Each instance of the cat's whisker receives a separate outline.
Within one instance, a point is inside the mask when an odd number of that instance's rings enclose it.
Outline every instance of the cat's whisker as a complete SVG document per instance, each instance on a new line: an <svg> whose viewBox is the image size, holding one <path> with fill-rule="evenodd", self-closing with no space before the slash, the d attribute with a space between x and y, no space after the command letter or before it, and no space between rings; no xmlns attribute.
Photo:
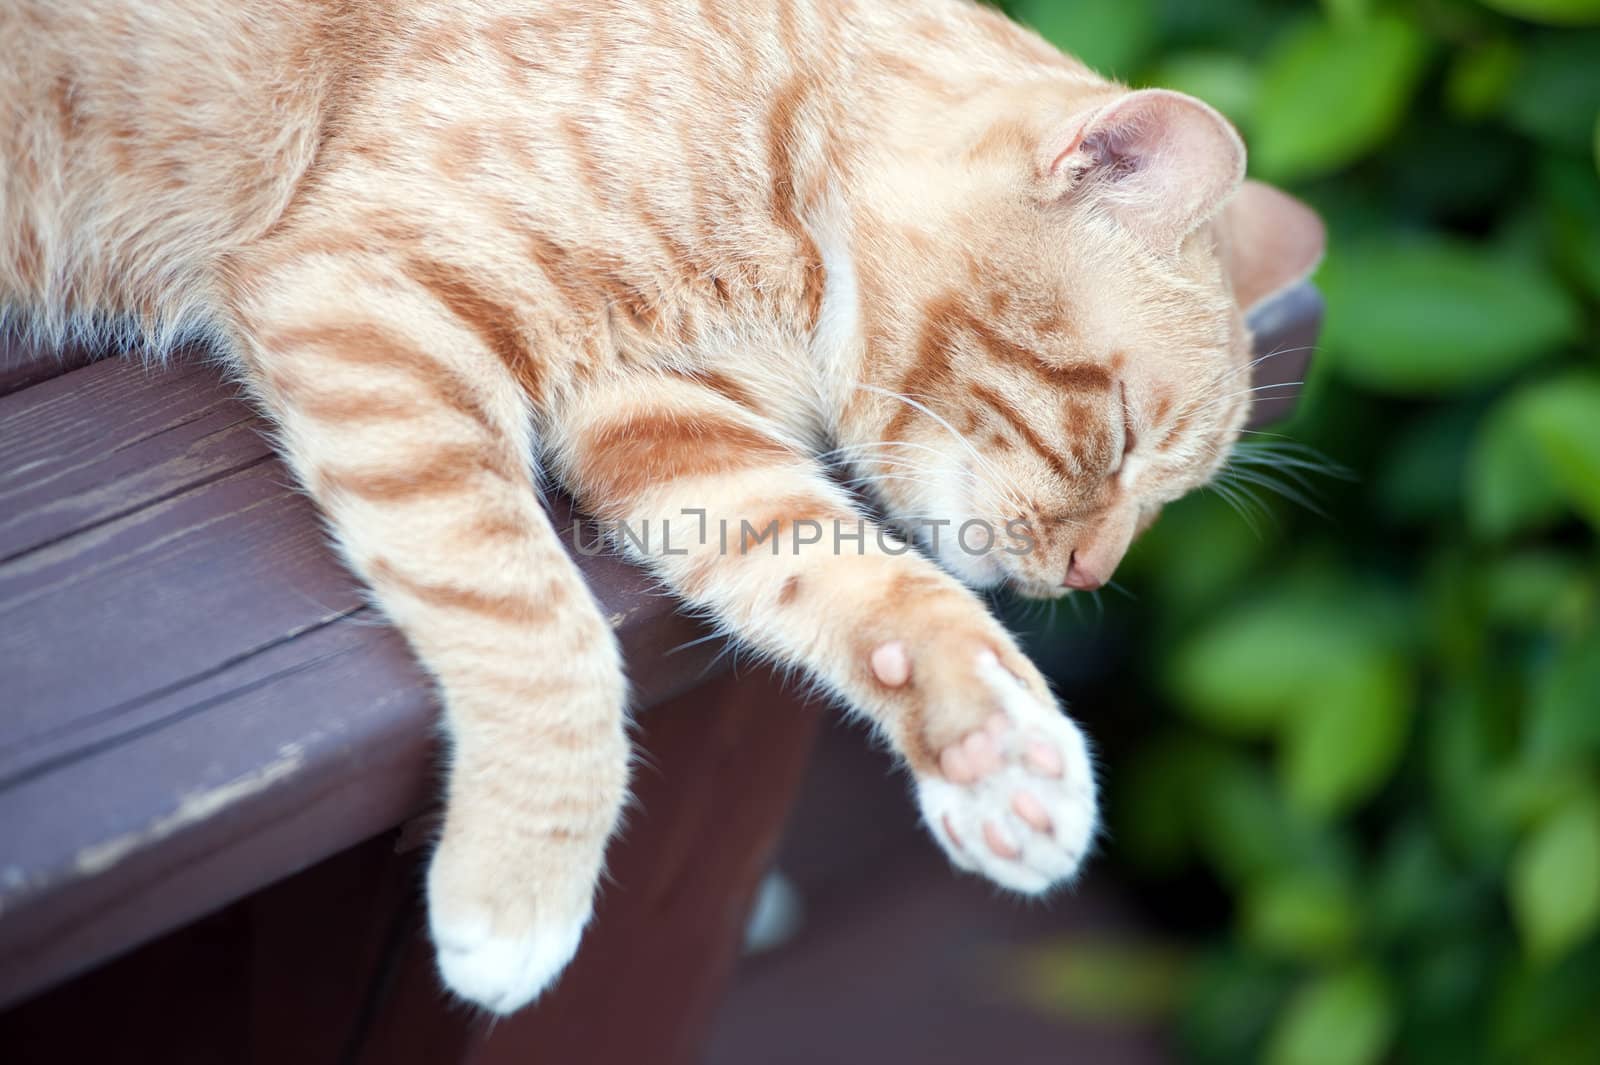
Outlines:
<svg viewBox="0 0 1600 1065"><path fill-rule="evenodd" d="M872 474L847 480L842 483L853 486L889 482L908 482L926 487L927 483L926 479L907 474L894 474Z"/></svg>
<svg viewBox="0 0 1600 1065"><path fill-rule="evenodd" d="M942 427L969 452L984 471L992 476L1006 501L1020 509L1027 510L1023 495L1010 480L1005 473L978 450L969 440L944 418L919 401L894 391L862 383L856 383L853 388L881 395L899 401L926 415Z"/></svg>
<svg viewBox="0 0 1600 1065"><path fill-rule="evenodd" d="M1314 344L1280 349L1269 352L1254 359L1245 364L1225 370L1216 378L1213 384L1220 384L1224 381L1241 373L1248 372L1271 359L1287 355L1305 352L1316 353L1319 349Z"/></svg>
<svg viewBox="0 0 1600 1065"><path fill-rule="evenodd" d="M1259 538L1261 531L1256 518L1236 487L1231 484L1214 480L1207 487L1221 498L1245 523L1248 528Z"/></svg>
<svg viewBox="0 0 1600 1065"><path fill-rule="evenodd" d="M1283 470L1294 469L1317 475L1333 477L1342 480L1354 480L1355 476L1349 469L1329 459L1315 448L1281 437L1274 440L1249 440L1236 443L1228 462Z"/></svg>
<svg viewBox="0 0 1600 1065"><path fill-rule="evenodd" d="M1232 468L1253 472L1264 472L1285 477L1306 490L1316 491L1316 483L1312 478L1329 477L1340 480L1352 480L1354 476L1339 467L1299 461L1267 462L1247 460L1236 464L1230 463Z"/></svg>
<svg viewBox="0 0 1600 1065"><path fill-rule="evenodd" d="M1278 389L1292 389L1301 387L1305 382L1299 380L1267 383L1209 398L1197 404L1183 409L1179 417L1192 418L1204 414L1218 407L1244 396L1252 396Z"/></svg>
<svg viewBox="0 0 1600 1065"><path fill-rule="evenodd" d="M723 634L719 632L713 632L704 636L682 643L662 652L664 658L709 642L723 638Z"/></svg>
<svg viewBox="0 0 1600 1065"><path fill-rule="evenodd" d="M1267 392L1277 389L1298 388L1304 385L1304 380L1293 380L1280 382L1269 382L1241 389L1212 398L1210 403L1197 409L1197 412L1206 410L1213 406L1244 396Z"/></svg>
<svg viewBox="0 0 1600 1065"><path fill-rule="evenodd" d="M1233 469L1220 476L1228 482L1238 488L1245 484L1261 487L1320 516L1327 516L1320 506L1308 492L1282 482L1268 476L1262 471L1248 471Z"/></svg>
<svg viewBox="0 0 1600 1065"><path fill-rule="evenodd" d="M1223 469L1228 470L1275 473L1287 477L1309 491L1313 488L1310 475L1324 472L1313 464L1297 461L1272 461L1270 457L1241 453L1236 450L1229 457Z"/></svg>
<svg viewBox="0 0 1600 1065"><path fill-rule="evenodd" d="M1180 409L1180 417L1192 417L1210 408L1210 404L1224 402L1245 393L1234 392L1224 396L1211 398L1207 405L1208 392L1223 385L1240 374L1249 372L1263 363L1280 356L1307 351L1315 352L1317 348L1313 345L1278 349L1257 357L1242 365L1225 369L1215 375L1211 380L1208 387L1197 395L1195 401ZM1292 385L1296 387L1303 385L1303 381L1289 382L1274 382L1256 386L1260 390Z"/></svg>
<svg viewBox="0 0 1600 1065"><path fill-rule="evenodd" d="M1071 606L1074 613L1076 622L1081 627L1084 621L1081 598L1070 594L1064 597Z"/></svg>
<svg viewBox="0 0 1600 1065"><path fill-rule="evenodd" d="M938 477L948 472L953 472L964 480L975 477L970 471L943 471L920 462L898 459L891 456L879 456L852 464L857 467L857 472L841 471L849 475L840 479L849 482L860 482L870 480L874 475L874 467L901 470L909 470L927 475L930 479Z"/></svg>
<svg viewBox="0 0 1600 1065"><path fill-rule="evenodd" d="M930 445L917 442L894 440L870 441L836 447L819 453L817 457L825 463L836 457L848 455L858 451L878 451L901 448L906 448L929 452L942 457L946 454L944 450Z"/></svg>
<svg viewBox="0 0 1600 1065"><path fill-rule="evenodd" d="M1339 465L1330 461L1320 461L1285 453L1266 452L1244 449L1239 445L1235 445L1232 460L1245 465L1268 467L1276 469L1298 469L1314 473L1338 476L1345 472Z"/></svg>
<svg viewBox="0 0 1600 1065"><path fill-rule="evenodd" d="M943 468L890 455L874 455L855 460L851 465L862 466L882 465L910 469L927 474L931 478L954 475L971 485L981 486L987 484L971 470L963 467ZM873 473L864 472L848 479L849 482L858 482L872 479Z"/></svg>

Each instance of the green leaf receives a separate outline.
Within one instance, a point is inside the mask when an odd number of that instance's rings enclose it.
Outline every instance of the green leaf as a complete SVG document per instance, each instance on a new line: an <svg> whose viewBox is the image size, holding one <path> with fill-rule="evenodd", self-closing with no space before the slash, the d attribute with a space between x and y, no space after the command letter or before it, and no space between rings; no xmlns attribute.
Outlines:
<svg viewBox="0 0 1600 1065"><path fill-rule="evenodd" d="M1330 310L1325 342L1341 374L1369 388L1389 393L1426 394L1460 390L1488 384L1550 354L1551 349L1577 337L1580 325L1579 311L1562 287L1547 273L1511 255L1437 239L1400 245L1364 244L1331 258L1322 276Z"/></svg>
<svg viewBox="0 0 1600 1065"><path fill-rule="evenodd" d="M1512 910L1531 958L1542 963L1555 962L1600 927L1600 800L1592 792L1580 793L1544 821L1519 846L1511 864L1509 890Z"/></svg>
<svg viewBox="0 0 1600 1065"><path fill-rule="evenodd" d="M1600 23L1600 0L1480 0L1485 6L1511 16L1554 25L1582 25Z"/></svg>
<svg viewBox="0 0 1600 1065"><path fill-rule="evenodd" d="M1272 732L1286 713L1309 694L1308 683L1319 683L1361 659L1383 639L1381 632L1394 624L1386 597L1368 590L1286 586L1211 620L1175 654L1169 679L1191 715L1223 733L1247 738Z"/></svg>
<svg viewBox="0 0 1600 1065"><path fill-rule="evenodd" d="M1524 832L1529 825L1540 823L1589 789L1590 784L1585 766L1571 759L1541 760L1524 751L1524 757L1515 764L1497 770L1480 783L1479 801L1502 823Z"/></svg>
<svg viewBox="0 0 1600 1065"><path fill-rule="evenodd" d="M1020 0L1013 9L1020 20L1036 29L1047 39L1103 75L1125 78L1131 75L1155 41L1156 25L1154 4L1149 0Z"/></svg>
<svg viewBox="0 0 1600 1065"><path fill-rule="evenodd" d="M1592 1065L1595 1046L1600 1045L1600 1011L1595 1010L1595 988L1600 986L1600 940L1591 939L1586 945L1552 965L1527 964L1507 967L1492 1018L1492 1041L1496 1062L1548 1065Z"/></svg>
<svg viewBox="0 0 1600 1065"><path fill-rule="evenodd" d="M1523 394L1517 393L1501 401L1484 420L1467 472L1467 516L1472 532L1492 541L1554 523L1565 511L1565 496L1554 475L1547 467L1539 444L1529 431Z"/></svg>
<svg viewBox="0 0 1600 1065"><path fill-rule="evenodd" d="M1529 432L1537 443L1547 466L1573 506L1587 517L1592 524L1600 528L1600 377L1583 374L1574 374L1548 381L1532 388L1523 399L1522 416Z"/></svg>
<svg viewBox="0 0 1600 1065"><path fill-rule="evenodd" d="M1266 954L1297 960L1325 960L1336 957L1348 949L1354 940L1359 923L1357 909L1348 889L1334 878L1311 876L1297 872L1281 877L1265 879L1248 890L1243 901L1240 918L1244 937L1249 944Z"/></svg>
<svg viewBox="0 0 1600 1065"><path fill-rule="evenodd" d="M1503 734L1504 707L1500 706L1490 685L1480 682L1476 684L1460 684L1447 690L1427 707L1426 759L1429 778L1433 787L1437 822L1446 841L1478 862L1499 862L1512 834L1501 810L1483 800L1496 766L1512 753L1514 738Z"/></svg>
<svg viewBox="0 0 1600 1065"><path fill-rule="evenodd" d="M1488 417L1474 454L1469 475L1468 514L1474 531L1493 539L1549 524L1570 506L1600 528L1600 377L1578 371L1530 384L1503 401Z"/></svg>
<svg viewBox="0 0 1600 1065"><path fill-rule="evenodd" d="M1288 798L1301 810L1322 817L1335 815L1371 795L1388 779L1404 746L1410 715L1412 692L1408 669L1395 657L1379 654L1347 664L1333 675L1314 675L1306 677L1307 689L1295 713L1288 718L1281 754L1281 766Z"/></svg>
<svg viewBox="0 0 1600 1065"><path fill-rule="evenodd" d="M1321 5L1325 10L1330 22L1340 25L1353 24L1358 25L1370 17L1375 0L1321 0Z"/></svg>
<svg viewBox="0 0 1600 1065"><path fill-rule="evenodd" d="M1593 168L1580 158L1546 154L1541 161L1539 177L1540 199L1544 213L1546 237L1555 248L1565 268L1584 284L1591 296L1600 297L1600 179Z"/></svg>
<svg viewBox="0 0 1600 1065"><path fill-rule="evenodd" d="M1419 816L1391 834L1362 893L1361 915L1377 941L1389 944L1449 939L1483 921L1491 907L1498 909L1497 885L1476 881L1452 861L1433 827Z"/></svg>
<svg viewBox="0 0 1600 1065"><path fill-rule="evenodd" d="M1257 956L1230 946L1212 951L1201 960L1192 974L1190 998L1180 1018L1179 1034L1187 1054L1183 1060L1202 1065L1234 1065L1254 1059L1260 1041L1286 996L1283 973Z"/></svg>
<svg viewBox="0 0 1600 1065"><path fill-rule="evenodd" d="M1385 459L1373 493L1388 514L1406 522L1417 523L1454 515L1459 507L1464 467L1476 426L1472 407L1448 406L1428 410L1410 424L1397 428L1387 446Z"/></svg>
<svg viewBox="0 0 1600 1065"><path fill-rule="evenodd" d="M1111 780L1114 790L1106 812L1122 856L1144 869L1165 872L1174 871L1190 852L1192 797L1197 791L1193 768L1204 756L1195 741L1163 736L1139 749Z"/></svg>
<svg viewBox="0 0 1600 1065"><path fill-rule="evenodd" d="M1489 635L1482 619L1482 590L1476 576L1481 563L1455 547L1442 545L1426 560L1424 575L1424 599L1427 615L1420 623L1428 633L1428 642L1439 675L1459 683L1472 683L1478 680Z"/></svg>
<svg viewBox="0 0 1600 1065"><path fill-rule="evenodd" d="M1426 57L1426 41L1408 21L1387 14L1335 26L1319 21L1306 21L1279 40L1265 61L1251 139L1252 162L1263 177L1283 183L1336 170L1367 154L1393 132L1406 111Z"/></svg>
<svg viewBox="0 0 1600 1065"><path fill-rule="evenodd" d="M1548 551L1529 551L1494 560L1482 574L1486 617L1494 624L1527 629L1569 629L1580 622L1597 598L1596 580L1590 568L1574 556Z"/></svg>
<svg viewBox="0 0 1600 1065"><path fill-rule="evenodd" d="M1521 51L1513 42L1504 38L1493 38L1473 47L1466 48L1457 53L1449 68L1445 85L1445 98L1454 114L1470 119L1482 118L1497 111L1511 88L1521 63Z"/></svg>
<svg viewBox="0 0 1600 1065"><path fill-rule="evenodd" d="M1578 154L1589 150L1596 113L1600 110L1600 77L1595 76L1596 57L1600 55L1600 32L1568 32L1540 34L1531 41L1520 71L1506 99L1505 118L1517 129L1550 145Z"/></svg>
<svg viewBox="0 0 1600 1065"><path fill-rule="evenodd" d="M1529 757L1539 764L1551 764L1600 755L1600 627L1570 640L1540 673L1534 685L1527 724L1526 747Z"/></svg>
<svg viewBox="0 0 1600 1065"><path fill-rule="evenodd" d="M1420 946L1399 982L1406 990L1406 1014L1401 1043L1390 1057L1407 1065L1489 1065L1491 1059L1480 1023L1464 1023L1462 1019L1480 1017L1485 999L1492 993L1493 980L1503 952L1498 949L1498 936L1484 934L1484 927L1499 914L1480 913L1466 919L1469 923L1457 925L1452 935Z"/></svg>
<svg viewBox="0 0 1600 1065"><path fill-rule="evenodd" d="M1367 966L1352 966L1314 981L1293 998L1272 1033L1264 1059L1267 1065L1375 1065L1383 1058L1395 1033L1396 1015L1392 989L1377 971Z"/></svg>
<svg viewBox="0 0 1600 1065"><path fill-rule="evenodd" d="M1292 872L1341 875L1349 861L1342 838L1324 826L1315 825L1285 804L1265 771L1253 760L1219 748L1193 767L1195 790L1189 799L1197 833L1205 855L1224 877L1237 886Z"/></svg>

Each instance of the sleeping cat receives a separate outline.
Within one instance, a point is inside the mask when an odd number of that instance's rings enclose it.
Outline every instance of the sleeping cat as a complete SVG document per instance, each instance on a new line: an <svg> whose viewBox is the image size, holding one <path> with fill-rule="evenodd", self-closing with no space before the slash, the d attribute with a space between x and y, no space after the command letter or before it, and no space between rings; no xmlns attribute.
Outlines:
<svg viewBox="0 0 1600 1065"><path fill-rule="evenodd" d="M0 297L14 323L55 341L92 328L132 329L148 352L202 330L234 365L347 558L439 683L450 750L447 814L427 884L431 929L447 986L491 1011L512 1012L553 982L576 951L628 785L627 691L616 641L539 503L540 477L561 485L599 519L793 530L802 522L855 530L862 508L827 470L841 465L889 516L913 523L922 553L884 531L779 553L735 538L680 538L670 554L630 547L664 584L746 647L802 672L879 730L907 765L928 830L954 863L1018 892L1043 893L1074 875L1095 833L1096 798L1086 741L974 590L1002 585L1041 598L1098 587L1163 504L1208 481L1225 461L1250 406L1245 309L1309 272L1323 245L1318 220L1287 196L1243 179L1245 151L1230 124L1192 97L1111 84L993 11L958 0L234 0L5 1L0 9ZM970 551L951 531L967 523L1023 532L1027 550Z"/></svg>

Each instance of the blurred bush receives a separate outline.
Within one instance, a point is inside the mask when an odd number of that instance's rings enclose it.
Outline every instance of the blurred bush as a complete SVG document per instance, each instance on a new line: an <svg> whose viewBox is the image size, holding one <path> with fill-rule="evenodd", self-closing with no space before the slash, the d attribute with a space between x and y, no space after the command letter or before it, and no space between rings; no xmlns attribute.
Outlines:
<svg viewBox="0 0 1600 1065"><path fill-rule="evenodd" d="M1328 323L1297 415L1257 442L1235 485L1257 495L1257 531L1214 492L1175 505L1130 556L1123 579L1138 599L1114 607L1137 634L1134 660L1118 674L1129 699L1161 706L1134 741L1110 752L1107 851L1175 902L1176 890L1221 888L1223 926L1204 937L1176 985L1182 1042L1193 1062L1292 1065L1600 1062L1600 389L1600 0L1325 0L1013 0L1010 11L1101 70L1133 83L1181 88L1210 101L1238 124L1251 148L1251 171L1315 204L1330 224L1330 252L1317 280L1329 300ZM1094 951L1055 966L1053 987L1093 987ZM1274 496L1260 474L1321 497L1322 517ZM1319 471L1306 446L1349 470L1348 480ZM1114 959L1103 964L1107 980L1134 969Z"/></svg>

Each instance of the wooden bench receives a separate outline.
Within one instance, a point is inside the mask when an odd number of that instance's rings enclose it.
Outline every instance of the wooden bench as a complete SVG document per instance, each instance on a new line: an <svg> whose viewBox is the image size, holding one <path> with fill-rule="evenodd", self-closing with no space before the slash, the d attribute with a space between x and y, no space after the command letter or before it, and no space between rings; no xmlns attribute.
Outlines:
<svg viewBox="0 0 1600 1065"><path fill-rule="evenodd" d="M738 947L742 921L804 767L817 715L761 672L729 676L716 647L638 572L613 557L578 557L625 648L647 762L637 781L639 808L614 853L597 923L567 979L538 1007L492 1027L447 1003L433 982L415 892L435 790L432 693L397 635L366 605L359 587L327 549L315 513L269 448L258 420L214 366L190 352L155 370L131 360L90 361L83 352L41 353L11 341L0 353L0 919L0 1007L18 1003L320 862L290 884L322 882L327 900L288 885L260 894L251 921L273 964L253 966L253 1001L282 1020L278 1034L321 1017L318 1048L295 1044L294 1061L505 1060L538 1046L541 1061L690 1061ZM1321 299L1304 285L1257 310L1258 352L1306 348L1320 325ZM1298 381L1308 355L1303 351L1261 363L1255 384ZM1254 421L1271 421L1287 409L1297 389L1287 385L1260 393ZM0 1020L0 1036L26 1030L48 996ZM303 988L313 972L348 990L307 1004ZM558 523L572 519L565 501L553 500Z"/></svg>

